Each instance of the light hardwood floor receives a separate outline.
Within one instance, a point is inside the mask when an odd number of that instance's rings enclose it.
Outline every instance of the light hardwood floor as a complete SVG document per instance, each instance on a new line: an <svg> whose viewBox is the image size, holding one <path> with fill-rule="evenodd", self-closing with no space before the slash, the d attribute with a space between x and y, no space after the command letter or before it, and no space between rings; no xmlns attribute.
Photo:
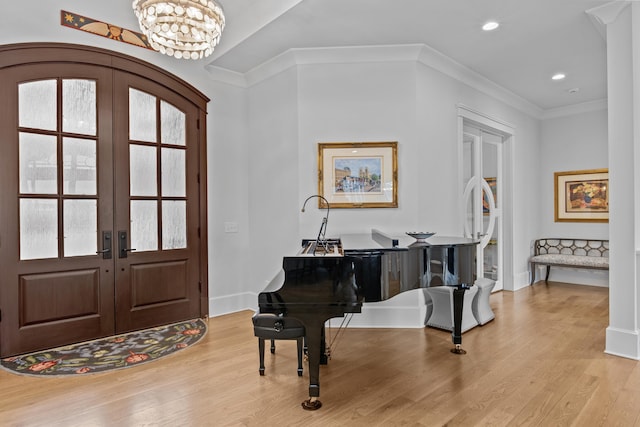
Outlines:
<svg viewBox="0 0 640 427"><path fill-rule="evenodd" d="M640 426L640 362L604 354L605 329L608 324L608 289L602 288L541 282L517 292L498 292L489 299L497 319L463 334L463 347L469 352L463 356L451 354L450 333L433 329L349 329L340 337L329 365L321 367L321 409L313 412L301 409L301 403L307 396L308 376L297 377L295 341L278 341L276 355L266 354L266 376L258 375L257 339L253 337L250 310L209 319L209 331L202 343L170 357L134 368L85 377L33 378L0 371L0 425L5 426L442 426L498 426L509 425L564 426Z"/></svg>

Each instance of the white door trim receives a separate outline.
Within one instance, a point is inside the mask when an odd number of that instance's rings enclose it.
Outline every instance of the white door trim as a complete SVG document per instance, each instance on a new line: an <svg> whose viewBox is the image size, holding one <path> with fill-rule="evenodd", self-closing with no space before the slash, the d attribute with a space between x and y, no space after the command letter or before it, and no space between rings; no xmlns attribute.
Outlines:
<svg viewBox="0 0 640 427"><path fill-rule="evenodd" d="M516 286L513 254L514 243L513 212L514 189L513 182L514 176L513 163L513 157L515 138L515 127L507 122L478 111L459 103L457 110L458 118L458 164L461 166L463 161L463 150L464 128L465 124L477 127L488 132L500 135L503 139L503 157L501 198L502 218L504 235L502 248L503 264L503 289L514 291ZM458 171L459 205L461 232L463 232L466 210L463 197L465 183L463 177L463 168L459 166Z"/></svg>

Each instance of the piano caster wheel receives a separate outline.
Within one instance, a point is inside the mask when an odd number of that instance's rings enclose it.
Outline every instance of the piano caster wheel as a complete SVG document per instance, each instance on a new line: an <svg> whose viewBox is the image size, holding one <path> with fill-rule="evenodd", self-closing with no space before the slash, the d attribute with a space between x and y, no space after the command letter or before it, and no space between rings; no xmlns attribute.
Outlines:
<svg viewBox="0 0 640 427"><path fill-rule="evenodd" d="M316 410L321 408L322 404L316 397L311 397L303 402L302 403L302 408L306 410Z"/></svg>
<svg viewBox="0 0 640 427"><path fill-rule="evenodd" d="M451 349L451 352L455 354L466 354L467 352L463 349L462 349L460 344L456 344L455 347L456 348Z"/></svg>

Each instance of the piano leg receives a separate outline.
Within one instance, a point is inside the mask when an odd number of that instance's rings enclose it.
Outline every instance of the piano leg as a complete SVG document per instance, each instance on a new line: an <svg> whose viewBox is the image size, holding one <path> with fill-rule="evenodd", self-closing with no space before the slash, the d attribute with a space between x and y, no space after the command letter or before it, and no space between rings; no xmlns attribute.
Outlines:
<svg viewBox="0 0 640 427"><path fill-rule="evenodd" d="M321 330L320 357L320 364L323 365L327 365L329 359L326 342L326 332L324 323Z"/></svg>
<svg viewBox="0 0 640 427"><path fill-rule="evenodd" d="M462 334L461 329L463 312L464 296L467 285L463 284L457 286L453 291L453 304L454 326L452 334L452 340L455 347L450 352L457 354L466 354L466 351L461 347L462 339Z"/></svg>
<svg viewBox="0 0 640 427"><path fill-rule="evenodd" d="M319 373L321 361L324 356L325 350L323 347L323 339L324 319L320 320L313 319L305 322L306 333L307 353L309 368L309 399L302 402L303 409L308 410L317 410L323 405L318 399L320 394Z"/></svg>

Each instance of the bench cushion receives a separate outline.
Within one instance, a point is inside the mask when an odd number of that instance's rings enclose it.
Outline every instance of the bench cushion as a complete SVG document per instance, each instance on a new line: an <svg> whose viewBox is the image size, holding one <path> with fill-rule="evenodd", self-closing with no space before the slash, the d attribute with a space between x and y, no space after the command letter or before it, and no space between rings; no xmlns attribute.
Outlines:
<svg viewBox="0 0 640 427"><path fill-rule="evenodd" d="M578 266L583 267L608 269L609 265L609 261L608 257L581 256L560 254L545 254L541 255L537 255L530 258L530 262L533 263L557 265Z"/></svg>
<svg viewBox="0 0 640 427"><path fill-rule="evenodd" d="M275 314L267 313L261 313L257 312L252 318L254 329L254 334L256 337L268 339L292 339L305 336L305 327L300 321L294 318L279 316Z"/></svg>

